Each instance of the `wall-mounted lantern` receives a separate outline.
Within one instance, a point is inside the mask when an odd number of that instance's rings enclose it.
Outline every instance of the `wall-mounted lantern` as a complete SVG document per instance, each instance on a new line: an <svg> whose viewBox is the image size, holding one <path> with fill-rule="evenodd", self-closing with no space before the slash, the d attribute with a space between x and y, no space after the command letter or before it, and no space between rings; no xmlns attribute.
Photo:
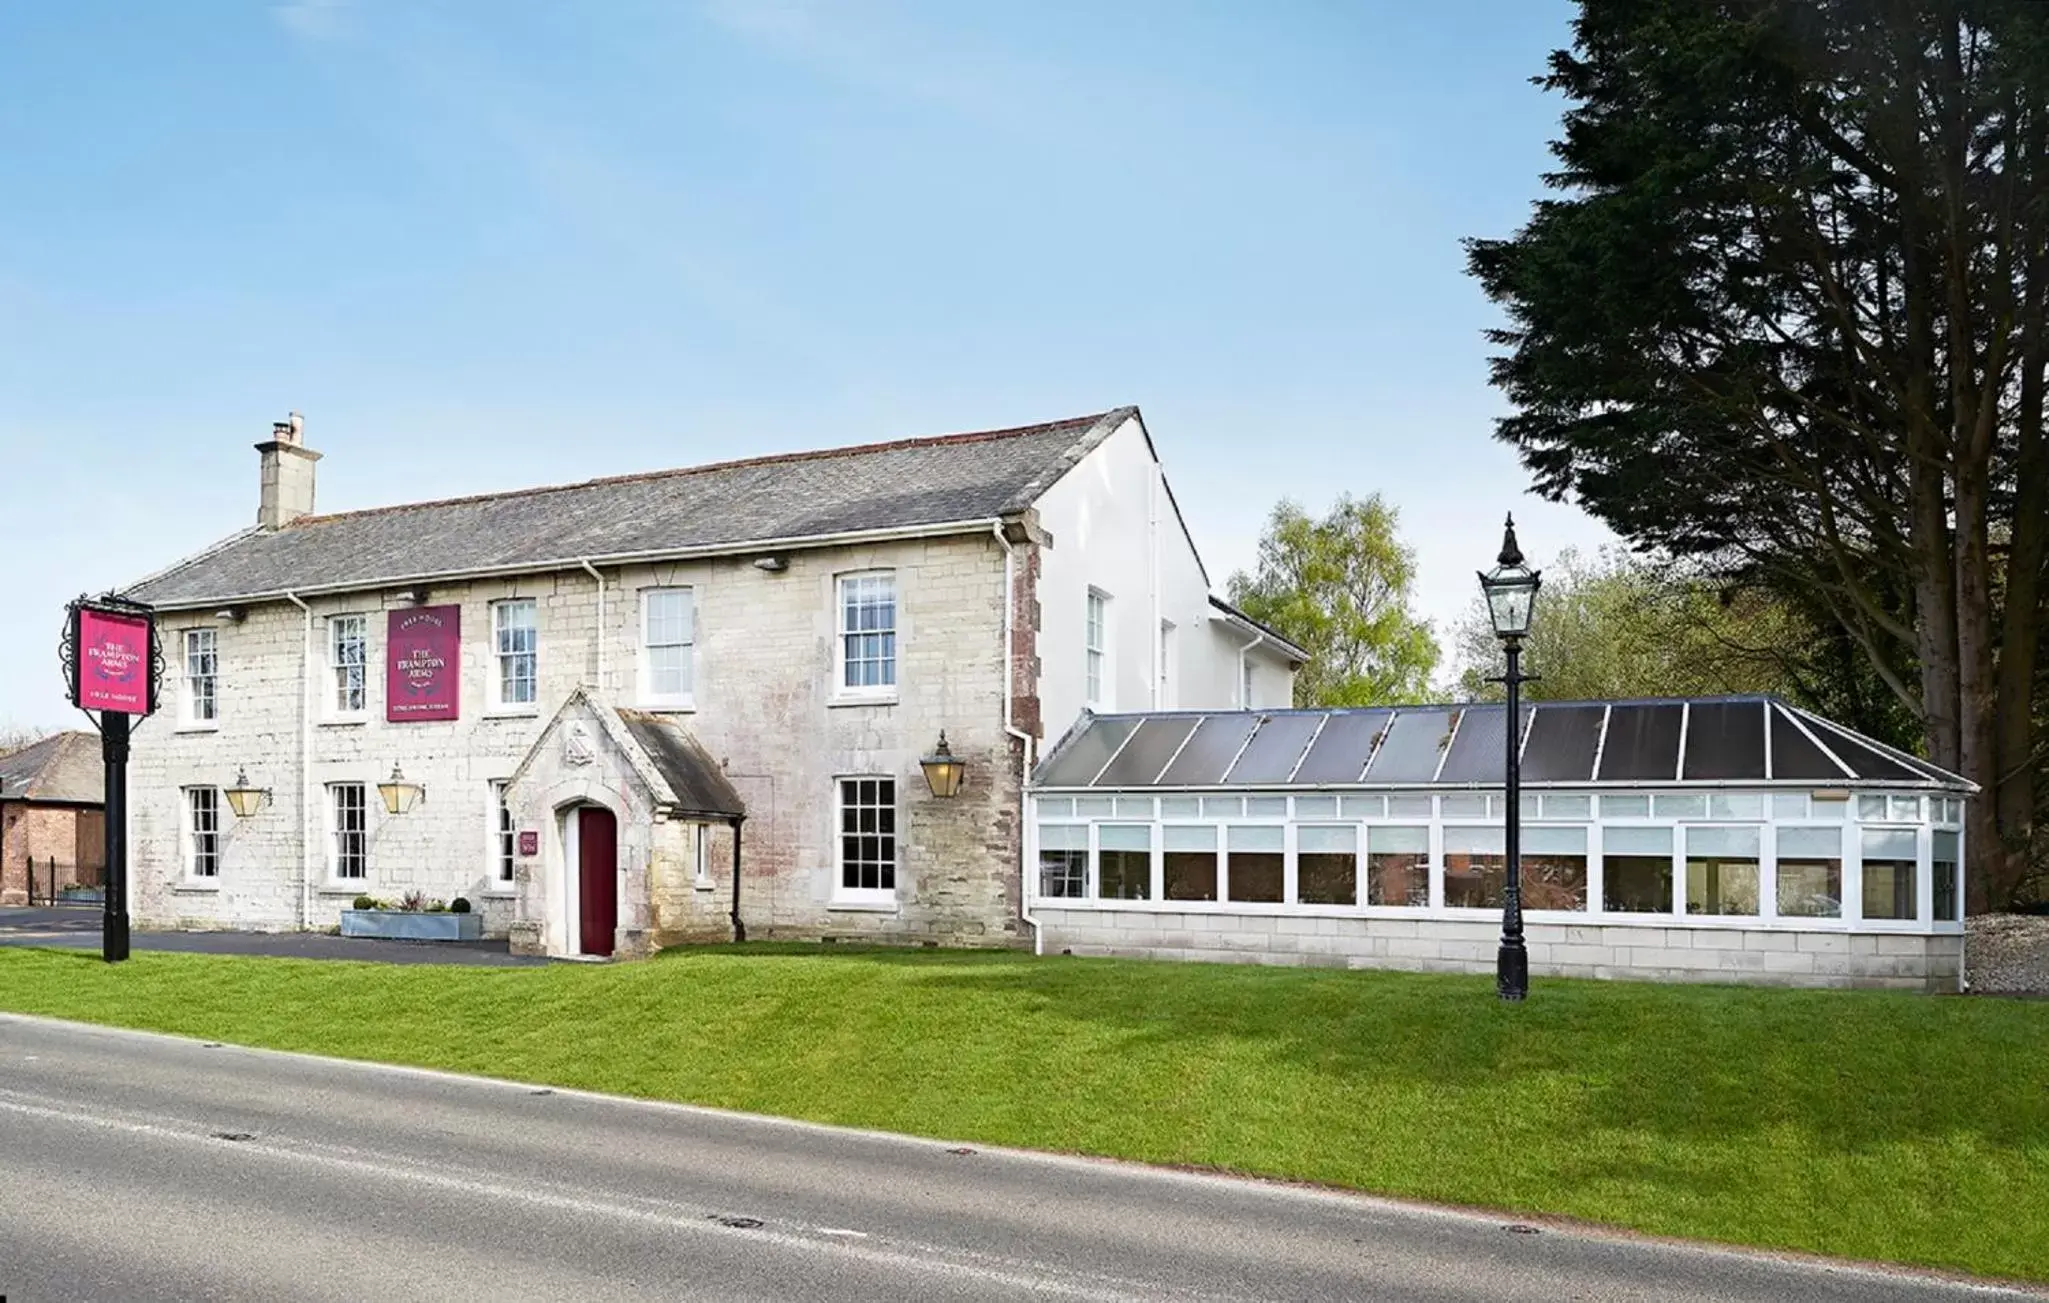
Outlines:
<svg viewBox="0 0 2049 1303"><path fill-rule="evenodd" d="M395 762L391 777L386 781L378 784L378 791L388 813L394 815L401 815L410 812L425 796L425 786L406 781L399 766Z"/></svg>
<svg viewBox="0 0 2049 1303"><path fill-rule="evenodd" d="M246 774L246 767L238 770L234 785L223 791L232 811L238 819L249 817L272 802L272 793L270 789L252 787Z"/></svg>
<svg viewBox="0 0 2049 1303"><path fill-rule="evenodd" d="M935 797L950 798L958 793L965 774L965 762L954 757L942 729L934 754L921 759L920 764L931 792Z"/></svg>

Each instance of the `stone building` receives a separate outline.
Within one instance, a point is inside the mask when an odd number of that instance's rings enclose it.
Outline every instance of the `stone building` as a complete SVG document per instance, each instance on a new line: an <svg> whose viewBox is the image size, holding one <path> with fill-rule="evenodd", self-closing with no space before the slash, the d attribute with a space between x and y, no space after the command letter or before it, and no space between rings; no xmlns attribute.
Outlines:
<svg viewBox="0 0 2049 1303"><path fill-rule="evenodd" d="M99 886L104 868L104 772L98 736L88 732L64 732L0 756L0 905L19 905L49 898L71 886Z"/></svg>
<svg viewBox="0 0 2049 1303"><path fill-rule="evenodd" d="M162 713L137 732L131 773L133 914L143 927L329 928L357 895L464 897L520 949L553 954L634 953L695 939L823 936L1000 945L1031 941L1023 910L1023 785L1042 739L1090 710L1287 706L1302 651L1215 599L1136 408L1029 427L788 455L487 496L328 515L315 514L315 463L295 415L262 444L258 524L128 589L155 607L168 665ZM956 796L934 796L920 765L943 741L967 775Z"/></svg>

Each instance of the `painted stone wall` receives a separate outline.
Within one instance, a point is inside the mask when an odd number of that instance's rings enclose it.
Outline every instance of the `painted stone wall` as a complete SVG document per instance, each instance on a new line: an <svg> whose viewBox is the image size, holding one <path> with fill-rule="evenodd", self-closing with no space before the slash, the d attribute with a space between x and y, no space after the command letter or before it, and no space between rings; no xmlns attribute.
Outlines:
<svg viewBox="0 0 2049 1303"><path fill-rule="evenodd" d="M1525 927L1531 973L1542 976L1751 983L1794 986L1871 987L1940 992L1959 989L1962 935L1880 935L1710 928L1532 924ZM1046 953L1493 974L1500 931L1498 921L1317 918L1041 909Z"/></svg>
<svg viewBox="0 0 2049 1303"><path fill-rule="evenodd" d="M131 773L133 911L141 927L330 928L357 893L471 898L494 936L513 928L519 882L499 879L491 781L510 778L557 709L579 685L594 685L615 705L669 708L642 700L639 657L643 589L689 586L696 610L693 702L672 714L716 759L746 801L744 914L754 937L837 935L1006 945L1018 939L1019 743L1002 730L1006 669L1033 663L1004 642L1004 553L994 536L985 534L789 553L783 571L761 570L746 557L603 570L604 591L584 572L434 586L426 601L462 608L461 718L448 722L386 723L383 674L386 611L411 605L394 592L310 598L311 618L289 602L255 604L238 623L201 613L165 615L166 709L138 730ZM895 905L851 910L836 903L835 779L855 775L895 779L901 832ZM886 567L898 575L898 693L887 703L844 701L835 692L836 575ZM491 670L490 603L515 596L535 599L539 618L538 700L531 709L491 711L485 687ZM189 875L184 787L227 787L245 769L251 784L272 791L267 806L243 821L222 809L221 871L209 880ZM340 719L330 708L329 619L350 613L368 616L369 701L362 718ZM730 832L714 829L715 887L670 895L650 926L659 935L710 936L730 905ZM359 781L368 795L368 877L343 881L330 872L329 787ZM181 681L183 629L215 630L220 676L218 720L190 722ZM696 853L686 824L666 824L640 844L643 898ZM918 764L942 731L970 769L960 797L940 802L928 795ZM409 814L385 815L373 789L398 764L427 794Z"/></svg>

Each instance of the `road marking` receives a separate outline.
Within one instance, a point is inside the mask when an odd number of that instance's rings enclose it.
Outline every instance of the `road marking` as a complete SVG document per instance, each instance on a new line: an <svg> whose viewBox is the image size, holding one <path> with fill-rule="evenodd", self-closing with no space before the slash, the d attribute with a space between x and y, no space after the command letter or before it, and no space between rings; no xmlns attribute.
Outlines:
<svg viewBox="0 0 2049 1303"><path fill-rule="evenodd" d="M1095 1303L1150 1303L1163 1298L1210 1303L1251 1303L1248 1296L1191 1289L1177 1283L1115 1279L991 1253L877 1237L862 1232L766 1223L744 1231L748 1240L800 1252L846 1256L875 1266L918 1271L987 1285ZM235 1157L260 1156L387 1180L398 1180L475 1198L504 1200L561 1212L640 1223L693 1234L730 1236L737 1233L721 1222L754 1220L662 1201L520 1185L452 1175L443 1168L427 1169L402 1159L306 1142L287 1144L253 1138L231 1146ZM231 1151L209 1132L186 1122L175 1125L88 1113L56 1102L38 1104L15 1092L0 1089L0 1112L208 1148L218 1154Z"/></svg>

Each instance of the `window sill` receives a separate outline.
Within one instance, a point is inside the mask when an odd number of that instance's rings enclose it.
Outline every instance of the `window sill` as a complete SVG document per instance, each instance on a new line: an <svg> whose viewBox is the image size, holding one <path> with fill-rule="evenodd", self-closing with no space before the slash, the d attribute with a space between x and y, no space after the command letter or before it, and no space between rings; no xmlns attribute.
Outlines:
<svg viewBox="0 0 2049 1303"><path fill-rule="evenodd" d="M830 697L827 702L829 708L876 706L894 706L899 704L899 694L894 690L886 693L865 694L839 693Z"/></svg>
<svg viewBox="0 0 2049 1303"><path fill-rule="evenodd" d="M174 894L209 895L218 893L220 889L218 883L199 880L186 880L171 885L169 890Z"/></svg>
<svg viewBox="0 0 2049 1303"><path fill-rule="evenodd" d="M369 722L367 714L354 716L339 716L327 718L318 721L319 726L325 728L339 728L362 727Z"/></svg>
<svg viewBox="0 0 2049 1303"><path fill-rule="evenodd" d="M707 877L693 880L692 886L695 891L708 893L716 890L717 883Z"/></svg>
<svg viewBox="0 0 2049 1303"><path fill-rule="evenodd" d="M899 912L899 903L892 894L887 898L835 897L827 903L826 907L829 912L851 912L894 913Z"/></svg>
<svg viewBox="0 0 2049 1303"><path fill-rule="evenodd" d="M510 719L537 718L540 713L539 706L534 705L497 706L487 708L483 713L485 719Z"/></svg>
<svg viewBox="0 0 2049 1303"><path fill-rule="evenodd" d="M515 900L518 894L516 889L510 885L487 888L478 893L480 898L490 900Z"/></svg>
<svg viewBox="0 0 2049 1303"><path fill-rule="evenodd" d="M698 709L693 699L671 700L640 701L635 708L646 713L661 714L679 714L694 713Z"/></svg>
<svg viewBox="0 0 2049 1303"><path fill-rule="evenodd" d="M219 724L217 720L207 722L181 722L175 726L174 732L180 734L198 734L215 733L219 731Z"/></svg>
<svg viewBox="0 0 2049 1303"><path fill-rule="evenodd" d="M331 883L315 887L315 894L324 897L342 897L353 898L357 896L371 894L367 880L362 880L356 882L339 884Z"/></svg>

